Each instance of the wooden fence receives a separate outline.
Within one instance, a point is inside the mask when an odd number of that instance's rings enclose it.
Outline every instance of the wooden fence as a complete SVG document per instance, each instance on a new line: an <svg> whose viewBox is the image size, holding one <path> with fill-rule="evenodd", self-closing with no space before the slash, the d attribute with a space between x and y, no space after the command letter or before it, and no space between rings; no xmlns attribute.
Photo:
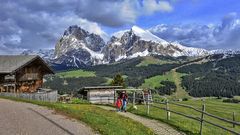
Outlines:
<svg viewBox="0 0 240 135"><path fill-rule="evenodd" d="M205 103L203 103L202 108L201 110L189 105L182 104L175 102L170 102L167 100L163 102L157 101L150 101L149 99L145 99L145 103L147 107L147 111L146 112L149 116L150 108L151 107L158 108L158 109L166 111L166 119L169 120L170 120L170 112L187 118L198 121L200 124L199 134L202 135L203 124L204 122L209 124L227 131L232 133L233 134L240 135L240 133L237 132L233 130L226 127L220 125L216 123L214 123L205 119L204 120L204 116L209 116L209 117L217 119L224 122L229 123L233 125L233 128L235 128L235 126L240 126L240 122L235 121L235 113L233 113L232 117L234 118L231 120L227 119L211 114L207 112L206 113ZM184 114L184 113L173 110L170 108L170 104L184 108L191 109L195 111L200 113L201 115L198 117L194 117L190 115ZM142 100L143 102L143 99L139 98L134 98L129 97L129 99L131 99L134 104L135 102L135 100ZM160 107L155 104L160 104L166 106L164 107Z"/></svg>
<svg viewBox="0 0 240 135"><path fill-rule="evenodd" d="M224 122L229 123L233 125L233 129L236 126L240 126L240 122L235 121L235 113L233 113L232 117L234 118L231 120L227 119L211 114L207 112L206 111L205 102L202 106L201 110L189 105L182 104L175 102L171 102L167 100L163 102L157 101L152 101L148 99L138 98L137 98L134 96L132 97L127 97L132 101L133 107L135 104L137 99L138 100L143 101L145 104L147 109L146 110L146 114L148 114L149 116L150 111L150 107L153 107L162 110L166 111L166 119L169 120L170 120L170 113L173 113L190 119L198 121L200 125L199 132L200 135L202 135L203 125L205 123L207 123L216 127L227 131L232 133L233 134L240 135L240 133L228 128L212 122L205 119L204 116L209 116L209 117L217 119ZM199 117L196 117L179 112L170 108L170 105L174 105L180 107L188 109L191 109L201 114ZM112 104L112 102L106 102L106 101L110 101L114 99L111 97L109 97L108 100L106 100L103 102L100 101L104 101L100 98L101 99L96 99L100 104L102 103L104 104L109 103L107 104ZM164 107L156 106L160 104L160 105L164 105Z"/></svg>
<svg viewBox="0 0 240 135"><path fill-rule="evenodd" d="M48 91L50 92L34 93L15 93L3 92L1 93L0 91L0 96L10 97L14 97L26 99L35 100L41 101L56 102L57 100L57 91Z"/></svg>

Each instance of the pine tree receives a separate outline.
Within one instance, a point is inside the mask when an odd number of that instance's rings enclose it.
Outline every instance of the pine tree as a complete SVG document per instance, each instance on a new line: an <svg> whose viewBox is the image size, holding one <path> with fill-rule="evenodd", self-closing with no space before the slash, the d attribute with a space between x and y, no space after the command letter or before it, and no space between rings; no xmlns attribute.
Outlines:
<svg viewBox="0 0 240 135"><path fill-rule="evenodd" d="M121 74L116 74L118 75L115 75L111 83L112 86L123 86L125 89L125 83L124 79Z"/></svg>

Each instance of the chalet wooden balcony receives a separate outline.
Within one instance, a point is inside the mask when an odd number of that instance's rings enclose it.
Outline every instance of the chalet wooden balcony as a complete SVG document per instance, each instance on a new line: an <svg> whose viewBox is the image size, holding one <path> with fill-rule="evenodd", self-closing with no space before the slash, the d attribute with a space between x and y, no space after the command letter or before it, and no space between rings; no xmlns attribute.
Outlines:
<svg viewBox="0 0 240 135"><path fill-rule="evenodd" d="M19 81L27 81L36 80L40 79L38 73L27 73L25 74L19 78Z"/></svg>

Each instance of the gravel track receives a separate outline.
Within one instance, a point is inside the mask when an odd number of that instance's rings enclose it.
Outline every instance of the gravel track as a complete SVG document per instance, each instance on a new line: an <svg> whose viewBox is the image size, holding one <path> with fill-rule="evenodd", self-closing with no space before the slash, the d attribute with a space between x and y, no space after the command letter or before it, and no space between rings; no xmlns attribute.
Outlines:
<svg viewBox="0 0 240 135"><path fill-rule="evenodd" d="M64 116L57 114L52 110L47 109L47 108L27 103L17 102L4 99L0 99L0 135L92 135L96 134L92 131L92 129L85 125L85 124L74 119L70 119Z"/></svg>

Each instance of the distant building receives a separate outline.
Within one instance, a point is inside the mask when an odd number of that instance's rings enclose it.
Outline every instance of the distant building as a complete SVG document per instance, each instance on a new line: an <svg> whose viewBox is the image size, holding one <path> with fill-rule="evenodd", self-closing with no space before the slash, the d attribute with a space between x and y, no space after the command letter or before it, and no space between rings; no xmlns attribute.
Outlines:
<svg viewBox="0 0 240 135"><path fill-rule="evenodd" d="M43 59L38 56L32 56L34 55L29 56L19 55L16 55L12 56L0 56L0 92L22 93L32 93L37 91L37 89L42 87L43 81L43 76L47 74L54 74L53 70L45 63Z"/></svg>

